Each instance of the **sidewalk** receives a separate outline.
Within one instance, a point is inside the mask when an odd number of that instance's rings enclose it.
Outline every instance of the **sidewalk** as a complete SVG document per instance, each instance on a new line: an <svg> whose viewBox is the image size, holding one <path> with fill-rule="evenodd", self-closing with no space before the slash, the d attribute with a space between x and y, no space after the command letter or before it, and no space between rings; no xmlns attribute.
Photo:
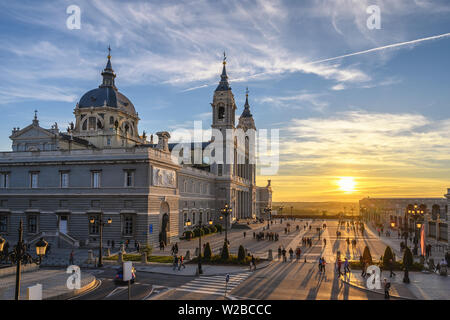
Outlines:
<svg viewBox="0 0 450 320"><path fill-rule="evenodd" d="M137 272L145 272L181 276L195 276L197 271L198 265L196 264L186 264L186 268L181 268L180 272L178 269L174 270L172 265L152 264L145 265L141 264L134 265ZM236 266L214 265L210 265L202 264L203 276L211 276L231 274L235 273L239 273L249 271L249 266ZM263 269L269 265L273 261L264 261L257 264L257 270Z"/></svg>
<svg viewBox="0 0 450 320"><path fill-rule="evenodd" d="M65 299L85 291L93 287L96 283L96 278L91 274L81 270L81 289L73 290L68 289L66 285L67 280L70 275L66 273L66 270L52 270L40 269L39 271L29 272L21 274L21 282L20 299L24 301L27 297L27 288L38 284L42 284L43 294L43 299ZM13 300L15 292L15 282L16 278L14 274L0 279L0 300Z"/></svg>
<svg viewBox="0 0 450 320"><path fill-rule="evenodd" d="M410 283L408 284L403 283L403 271L397 271L395 276L389 279L389 271L384 271L381 276L381 282L383 283L384 278L388 279L391 283L391 288L390 292L392 297L397 297L405 299L432 300L450 300L450 276L444 277L431 273L411 272L409 273ZM384 295L384 289L368 289L366 284L367 280L361 277L361 272L359 271L351 272L350 277L341 277L341 281L345 282L351 285L365 290L377 292Z"/></svg>

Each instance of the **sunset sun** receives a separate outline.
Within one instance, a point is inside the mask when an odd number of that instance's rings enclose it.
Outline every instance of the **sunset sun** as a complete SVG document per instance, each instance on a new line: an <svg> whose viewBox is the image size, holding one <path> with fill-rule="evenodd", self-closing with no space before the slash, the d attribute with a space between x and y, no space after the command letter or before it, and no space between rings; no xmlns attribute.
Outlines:
<svg viewBox="0 0 450 320"><path fill-rule="evenodd" d="M351 192L355 191L356 182L355 182L353 177L341 177L339 181L337 183L339 187L340 190L346 192Z"/></svg>

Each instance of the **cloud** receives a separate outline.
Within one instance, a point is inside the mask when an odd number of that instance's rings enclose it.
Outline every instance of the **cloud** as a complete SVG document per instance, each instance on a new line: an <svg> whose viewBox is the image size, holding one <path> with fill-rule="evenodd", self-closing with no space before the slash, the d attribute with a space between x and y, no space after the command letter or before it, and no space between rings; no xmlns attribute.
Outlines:
<svg viewBox="0 0 450 320"><path fill-rule="evenodd" d="M305 91L295 94L291 95L279 96L268 96L260 98L256 98L256 101L265 104L269 104L273 106L278 107L293 109L305 109L309 107L316 111L323 112L328 105L327 101L323 100L323 94L309 93Z"/></svg>
<svg viewBox="0 0 450 320"><path fill-rule="evenodd" d="M416 170L447 170L450 162L450 132L449 119L435 121L418 114L371 113L362 110L339 113L328 118L293 119L288 128L284 129L281 135L282 141L282 158L287 166L293 166L299 169L309 168L313 170L324 171L342 168L350 166L354 171L362 171L366 173L380 171L390 172L394 175L396 170L417 175Z"/></svg>

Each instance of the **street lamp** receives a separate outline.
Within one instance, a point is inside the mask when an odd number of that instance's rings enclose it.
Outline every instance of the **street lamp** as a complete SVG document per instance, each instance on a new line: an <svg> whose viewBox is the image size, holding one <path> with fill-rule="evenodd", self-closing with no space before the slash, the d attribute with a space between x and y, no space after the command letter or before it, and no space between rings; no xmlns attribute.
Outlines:
<svg viewBox="0 0 450 320"><path fill-rule="evenodd" d="M197 225L199 232L199 251L198 260L198 275L203 274L201 262L202 255L201 246L202 228L202 221L200 218L199 222L198 227ZM213 221L211 220L207 221L208 225L212 225Z"/></svg>
<svg viewBox="0 0 450 320"><path fill-rule="evenodd" d="M407 245L408 232L407 215L409 215L413 218L415 226L420 229L421 225L422 227L421 221L423 217L424 211L422 206L419 206L416 204L412 205L408 205L406 210L405 211L404 231L405 233L405 246L408 246ZM416 239L417 238L417 234L416 230L414 230L415 234ZM420 219L419 223L416 221Z"/></svg>
<svg viewBox="0 0 450 320"><path fill-rule="evenodd" d="M109 225L112 223L112 219L110 218L109 218L105 221L103 221L101 217L100 217L97 222L99 227L100 239L99 251L99 255L98 268L103 267L103 257L102 253L103 237L103 229L104 225ZM89 221L92 225L95 225L97 219L96 219L93 217L91 217Z"/></svg>
<svg viewBox="0 0 450 320"><path fill-rule="evenodd" d="M394 228L395 226L395 222L391 222L391 228Z"/></svg>
<svg viewBox="0 0 450 320"><path fill-rule="evenodd" d="M33 258L27 251L27 246L23 239L23 222L20 218L19 228L18 230L19 238L14 250L7 254L7 258L12 264L16 264L16 279L15 296L15 300L19 300L20 296L20 291L21 269L22 264L35 263L38 265L40 265L42 261L41 259L45 254L48 244L43 238L36 242L36 253L39 258ZM2 253L6 242L3 238L0 237L0 253Z"/></svg>
<svg viewBox="0 0 450 320"><path fill-rule="evenodd" d="M228 217L232 212L232 208L229 207L228 204L225 204L224 208L221 209L221 213L222 215L220 218L221 221L225 216L225 242L228 243L227 236L228 221ZM235 220L234 216L233 218L233 222Z"/></svg>

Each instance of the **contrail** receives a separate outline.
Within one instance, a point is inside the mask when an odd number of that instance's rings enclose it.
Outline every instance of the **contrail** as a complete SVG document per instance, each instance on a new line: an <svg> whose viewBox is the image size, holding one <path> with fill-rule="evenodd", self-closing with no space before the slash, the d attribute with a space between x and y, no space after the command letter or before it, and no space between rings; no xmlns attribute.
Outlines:
<svg viewBox="0 0 450 320"><path fill-rule="evenodd" d="M340 59L353 56L365 54L384 50L404 46L419 43L431 40L441 39L442 38L449 37L450 33L446 33L440 35L432 36L409 41L396 43L366 50L347 54L315 61L305 63L304 65L308 65L321 63ZM270 74L270 72L261 72L263 73L258 73L242 78L236 79L238 80L247 79L266 74ZM183 90L183 92L194 90L215 84L206 84L201 86L191 88ZM231 79L230 82L234 82Z"/></svg>
<svg viewBox="0 0 450 320"><path fill-rule="evenodd" d="M313 64L325 62L353 56L369 53L397 47L413 44L422 42L432 40L438 39L450 36L450 33L446 33L444 34L438 35L419 39L403 42L388 45L357 52L352 53L339 56L320 60L315 61L307 63L308 64Z"/></svg>

